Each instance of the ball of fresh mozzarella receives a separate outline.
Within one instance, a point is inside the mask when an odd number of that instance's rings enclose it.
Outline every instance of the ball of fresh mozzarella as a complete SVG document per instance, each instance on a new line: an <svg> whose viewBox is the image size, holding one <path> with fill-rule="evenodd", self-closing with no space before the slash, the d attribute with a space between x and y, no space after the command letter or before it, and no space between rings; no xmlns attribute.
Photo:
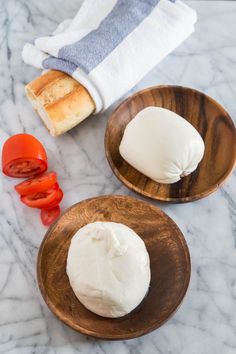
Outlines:
<svg viewBox="0 0 236 354"><path fill-rule="evenodd" d="M144 243L140 237L131 229L125 225L119 223L109 222L95 222L82 227L73 237L70 245L67 260L67 274L69 278L70 284L76 296L79 300L86 308L95 313L104 317L120 317L125 315L137 307L143 299L148 291L150 280L150 267L149 256Z"/></svg>
<svg viewBox="0 0 236 354"><path fill-rule="evenodd" d="M183 177L188 175L196 169L204 154L204 143L200 135L194 127L186 120L177 114L167 109L156 107L147 107L138 113L135 118L130 121L126 127L124 133L119 149L122 157L131 165L145 175L157 182L162 183L174 183L178 181Z"/></svg>

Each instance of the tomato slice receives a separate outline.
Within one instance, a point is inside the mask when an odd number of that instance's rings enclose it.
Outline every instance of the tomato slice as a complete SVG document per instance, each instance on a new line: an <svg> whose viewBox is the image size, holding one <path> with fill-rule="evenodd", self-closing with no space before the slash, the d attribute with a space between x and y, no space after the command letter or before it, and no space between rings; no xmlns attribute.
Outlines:
<svg viewBox="0 0 236 354"><path fill-rule="evenodd" d="M15 189L19 195L26 195L41 192L46 190L50 188L55 184L57 180L57 176L55 172L49 172L34 178L29 179L20 183L15 186Z"/></svg>
<svg viewBox="0 0 236 354"><path fill-rule="evenodd" d="M56 207L49 209L42 209L41 208L40 215L43 225L48 226L52 224L58 217L60 214L61 210L58 204Z"/></svg>
<svg viewBox="0 0 236 354"><path fill-rule="evenodd" d="M48 208L53 208L59 205L59 204L63 198L63 191L59 188L57 192L57 195L54 201L52 202L51 202L44 207L45 208L50 209Z"/></svg>
<svg viewBox="0 0 236 354"><path fill-rule="evenodd" d="M55 207L50 209L42 209L40 213L41 220L43 224L43 225L48 226L52 224L58 217L60 214L60 207L58 206Z"/></svg>
<svg viewBox="0 0 236 354"><path fill-rule="evenodd" d="M56 182L52 187L45 191L40 192L27 195L23 196L20 198L23 203L32 208L38 208L40 209L45 207L51 203L55 200L57 196L57 192L59 188L59 186Z"/></svg>
<svg viewBox="0 0 236 354"><path fill-rule="evenodd" d="M16 134L7 139L3 146L2 153L2 170L5 175L12 177L31 177L42 173L46 171L48 166L46 152L42 144L33 136L29 134Z"/></svg>

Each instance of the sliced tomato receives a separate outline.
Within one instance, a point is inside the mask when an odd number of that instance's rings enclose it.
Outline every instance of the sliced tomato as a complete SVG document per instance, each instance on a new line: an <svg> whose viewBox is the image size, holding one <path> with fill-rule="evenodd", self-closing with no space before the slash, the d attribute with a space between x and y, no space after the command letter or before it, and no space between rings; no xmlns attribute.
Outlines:
<svg viewBox="0 0 236 354"><path fill-rule="evenodd" d="M57 192L57 195L54 201L46 205L44 208L54 208L54 207L59 205L59 204L63 198L63 191L59 188Z"/></svg>
<svg viewBox="0 0 236 354"><path fill-rule="evenodd" d="M56 207L48 209L42 209L40 213L41 220L43 224L43 225L48 226L52 224L58 217L60 214L60 208L61 207L57 206Z"/></svg>
<svg viewBox="0 0 236 354"><path fill-rule="evenodd" d="M3 146L2 153L2 170L5 175L12 177L16 177L20 178L27 177L32 177L38 174L40 174L46 171L48 166L46 152L42 144L33 136L29 134L16 134L7 139Z"/></svg>
<svg viewBox="0 0 236 354"><path fill-rule="evenodd" d="M50 188L55 184L57 180L57 176L55 172L49 172L42 175L27 180L20 183L15 186L15 190L16 190L18 194L23 195L21 196L26 195L41 192L46 190Z"/></svg>
<svg viewBox="0 0 236 354"><path fill-rule="evenodd" d="M56 182L52 187L45 191L40 192L27 195L23 196L21 196L21 201L28 206L32 208L38 208L40 209L45 207L55 201L57 196L57 192L59 188L59 186Z"/></svg>

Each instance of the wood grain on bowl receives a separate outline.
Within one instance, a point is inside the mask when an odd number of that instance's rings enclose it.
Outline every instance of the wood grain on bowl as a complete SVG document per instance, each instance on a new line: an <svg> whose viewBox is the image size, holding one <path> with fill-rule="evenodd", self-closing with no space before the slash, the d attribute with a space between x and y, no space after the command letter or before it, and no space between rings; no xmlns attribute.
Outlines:
<svg viewBox="0 0 236 354"><path fill-rule="evenodd" d="M39 287L43 297L48 306L57 317L72 328L84 334L99 338L115 340L138 337L159 327L173 315L179 306L186 292L190 278L190 258L188 248L182 233L174 222L162 211L158 208L140 200L126 196L102 196L83 201L73 206L63 214L47 233L41 245L38 256L37 270ZM151 275L151 280L149 292L139 307L126 316L115 319L101 317L87 310L79 301L74 294L69 282L66 272L66 260L71 239L78 229L87 224L96 221L112 221L125 224L134 230L144 241L150 257Z"/></svg>
<svg viewBox="0 0 236 354"><path fill-rule="evenodd" d="M205 197L216 190L225 180L234 168L236 159L236 132L234 124L227 112L218 103L208 96L194 89L177 86L156 86L139 92L133 95L120 104L109 119L106 130L105 139L105 150L108 161L117 178L129 188L145 196L162 201L173 202L190 202ZM182 178L179 182L172 184L160 184L147 177L128 164L121 156L119 152L119 146L126 126L136 115L141 110L149 106L163 107L173 111L180 115L190 122L198 131L204 140L205 146L205 151L204 156L197 169L187 177Z"/></svg>

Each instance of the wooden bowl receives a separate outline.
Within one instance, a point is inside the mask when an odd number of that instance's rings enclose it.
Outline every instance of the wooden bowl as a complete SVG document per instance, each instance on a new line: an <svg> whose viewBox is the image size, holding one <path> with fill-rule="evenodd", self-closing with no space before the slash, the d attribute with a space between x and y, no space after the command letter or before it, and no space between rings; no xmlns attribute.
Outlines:
<svg viewBox="0 0 236 354"><path fill-rule="evenodd" d="M66 324L77 331L87 335L99 338L114 340L128 339L140 336L159 327L173 315L179 306L187 290L190 278L190 258L188 248L182 233L174 222L162 211L156 207L134 198L125 196L102 196L83 201L69 208L48 231L41 245L38 256L37 271L39 288L46 303L53 313ZM66 272L66 263L68 250L71 239L78 229L86 224L97 221L112 221L122 223L133 229L144 241L150 257L151 275L151 280L149 292L139 307L124 317L113 319L101 317L87 310L79 301L74 294L69 282Z"/></svg>
<svg viewBox="0 0 236 354"><path fill-rule="evenodd" d="M208 96L194 89L177 86L156 86L139 92L133 95L120 104L111 116L107 124L105 139L105 150L108 161L113 171L120 181L129 188L143 195L160 201L173 202L190 202L207 196L219 188L232 171L234 167L236 159L236 132L234 124L232 120L225 110L218 103ZM160 184L147 177L128 164L121 156L119 152L119 146L126 126L136 115L139 111L148 106L154 106L163 107L172 110L186 119L196 128L204 140L205 146L205 153L203 158L197 169L190 175L173 184Z"/></svg>

